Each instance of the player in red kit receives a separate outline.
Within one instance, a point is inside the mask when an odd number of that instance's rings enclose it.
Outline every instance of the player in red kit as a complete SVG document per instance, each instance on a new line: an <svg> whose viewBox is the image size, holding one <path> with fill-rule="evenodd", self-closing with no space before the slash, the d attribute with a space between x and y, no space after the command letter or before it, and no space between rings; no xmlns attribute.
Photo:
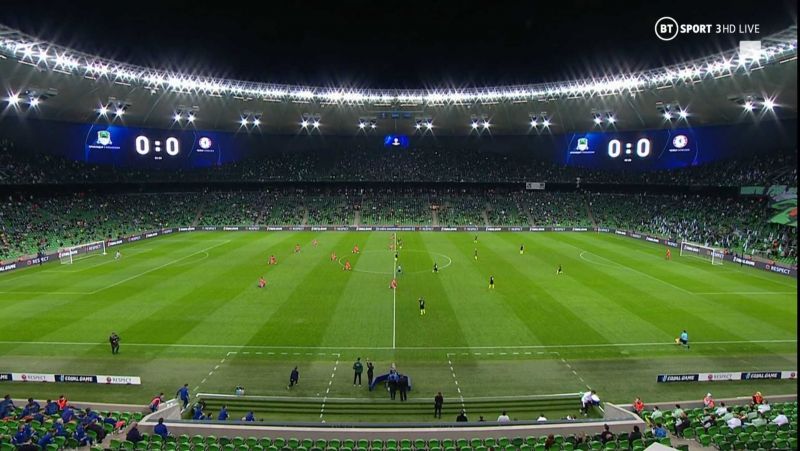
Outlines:
<svg viewBox="0 0 800 451"><path fill-rule="evenodd" d="M298 244L296 244L294 250L295 253L299 253L301 249L300 245Z"/></svg>
<svg viewBox="0 0 800 451"><path fill-rule="evenodd" d="M336 261L337 260L337 256L335 252L332 252L330 256L330 260L332 261Z"/></svg>
<svg viewBox="0 0 800 451"><path fill-rule="evenodd" d="M313 247L316 248L318 245L318 240L316 239L315 238L312 242Z"/></svg>
<svg viewBox="0 0 800 451"><path fill-rule="evenodd" d="M359 254L360 252L360 250L357 244L353 248L352 253L355 254Z"/></svg>
<svg viewBox="0 0 800 451"><path fill-rule="evenodd" d="M397 288L397 282L396 278L393 278L390 283L390 287L391 289L396 290Z"/></svg>
<svg viewBox="0 0 800 451"><path fill-rule="evenodd" d="M266 281L263 277L260 277L258 283L258 288L263 288L265 287L267 282Z"/></svg>
<svg viewBox="0 0 800 451"><path fill-rule="evenodd" d="M671 251L668 247L666 250L665 260L671 260Z"/></svg>
<svg viewBox="0 0 800 451"><path fill-rule="evenodd" d="M346 261L344 266L344 270L346 271L350 271L352 269L351 265L349 261Z"/></svg>
<svg viewBox="0 0 800 451"><path fill-rule="evenodd" d="M277 263L276 257L273 255L271 255L269 259L268 265L276 265Z"/></svg>

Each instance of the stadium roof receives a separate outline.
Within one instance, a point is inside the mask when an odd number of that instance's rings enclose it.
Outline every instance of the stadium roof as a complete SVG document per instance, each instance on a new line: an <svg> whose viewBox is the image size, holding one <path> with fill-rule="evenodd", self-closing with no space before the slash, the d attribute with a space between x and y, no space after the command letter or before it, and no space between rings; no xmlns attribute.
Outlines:
<svg viewBox="0 0 800 451"><path fill-rule="evenodd" d="M797 28L793 26L762 39L762 50L758 57L743 59L735 48L679 64L642 71L548 83L467 88L381 89L359 89L347 86L333 87L291 85L225 79L134 65L76 51L51 42L46 42L8 27L0 26L0 77L9 99L20 98L22 104L3 113L80 122L102 120L97 111L103 108L126 113L117 120L130 125L169 127L184 125L174 119L178 113L184 119L191 113L196 128L241 130L242 121L259 121L258 131L269 133L297 133L299 122L319 120L327 133L339 134L358 133L358 123L375 124L376 132L412 133L429 122L435 134L470 134L472 124L491 123L493 133L509 134L546 133L607 127L618 129L656 128L690 124L733 123L753 117L796 117L796 88ZM747 104L756 106L756 116L742 109ZM772 111L760 107L773 102L778 106Z"/></svg>

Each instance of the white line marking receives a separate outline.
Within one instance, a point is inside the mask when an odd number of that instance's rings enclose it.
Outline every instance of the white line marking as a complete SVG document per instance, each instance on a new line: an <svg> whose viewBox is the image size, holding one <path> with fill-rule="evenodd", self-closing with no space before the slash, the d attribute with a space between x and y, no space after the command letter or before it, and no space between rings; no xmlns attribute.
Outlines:
<svg viewBox="0 0 800 451"><path fill-rule="evenodd" d="M458 392L461 403L462 411L466 412L465 406L465 402L459 383L457 379L456 374L453 368L451 356L456 354L448 353L446 354L450 367L452 376Z"/></svg>
<svg viewBox="0 0 800 451"><path fill-rule="evenodd" d="M631 267L588 251L581 250L579 257L584 260L591 263L596 263L584 257L584 254L590 254L612 264L629 270L672 287L683 292L688 294L695 295L694 293L664 280L643 272ZM569 244L568 245L580 250L580 249L573 245Z"/></svg>
<svg viewBox="0 0 800 451"><path fill-rule="evenodd" d="M324 414L325 406L328 399L328 395L330 391L339 363L338 354L332 354L337 355L337 359L334 364L333 371L331 374L326 391L321 403L320 414L319 418L322 419Z"/></svg>
<svg viewBox="0 0 800 451"><path fill-rule="evenodd" d="M539 345L480 346L428 347L423 346L397 347L398 350L442 351L455 350L478 350L547 349L570 349L616 347L675 346L674 341L667 340L663 342L643 342L592 344L563 344ZM279 346L233 345L199 344L130 343L129 343L125 346L138 347L209 349L229 348L233 347L255 349L310 349L314 350L323 349L363 350L390 350L395 349L390 347L348 346L328 347ZM711 341L693 341L692 344L720 345L733 344L766 344L797 343L797 339L768 339L764 340L733 340ZM0 341L0 345L37 345L60 346L90 346L105 345L105 342L64 342L42 341ZM481 355L481 352L474 352L475 355ZM274 351L266 354L275 355ZM285 351L279 354L288 355ZM524 355L530 355L530 352L525 352ZM317 355L328 355L322 352Z"/></svg>
<svg viewBox="0 0 800 451"><path fill-rule="evenodd" d="M396 288L392 290L393 297L392 334L392 349L396 349ZM392 259L392 266L393 264L392 275L393 279L397 278L396 277L396 263L394 259L394 255L391 255ZM397 241L396 232L393 233L394 240L394 244L393 246L395 254L399 253L397 246Z"/></svg>
<svg viewBox="0 0 800 451"><path fill-rule="evenodd" d="M797 291L791 292L768 292L763 292L695 292L692 294L701 295L797 295Z"/></svg>
<svg viewBox="0 0 800 451"><path fill-rule="evenodd" d="M184 260L195 255L223 245L231 241L229 240L224 242L208 247L192 253L185 256L155 267L130 277L118 281L109 285L90 292L89 294L94 294L114 287L147 274Z"/></svg>

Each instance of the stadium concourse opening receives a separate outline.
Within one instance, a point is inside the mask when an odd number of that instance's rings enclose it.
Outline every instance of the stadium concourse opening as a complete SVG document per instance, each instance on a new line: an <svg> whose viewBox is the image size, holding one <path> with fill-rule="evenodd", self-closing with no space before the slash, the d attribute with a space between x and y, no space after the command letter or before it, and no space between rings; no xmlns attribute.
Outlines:
<svg viewBox="0 0 800 451"><path fill-rule="evenodd" d="M87 447L129 451L512 451L625 449L639 451L653 445L693 449L797 449L797 6L649 3L633 8L608 3L498 4L412 7L399 17L389 4L276 3L268 16L232 13L228 5L193 8L117 6L43 5L32 0L0 7L0 386L0 450L54 451Z"/></svg>

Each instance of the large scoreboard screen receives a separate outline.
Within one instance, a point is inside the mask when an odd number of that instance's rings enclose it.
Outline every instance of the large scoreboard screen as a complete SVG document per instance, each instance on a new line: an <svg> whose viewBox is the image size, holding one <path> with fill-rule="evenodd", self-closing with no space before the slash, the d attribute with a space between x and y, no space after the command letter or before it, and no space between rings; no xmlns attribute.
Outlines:
<svg viewBox="0 0 800 451"><path fill-rule="evenodd" d="M221 164L223 160L223 150L226 139L225 134L192 130L174 130L140 129L109 125L89 125L85 133L84 148L84 160L89 163L108 164L119 166L149 167L160 166L173 168L186 167L203 167Z"/></svg>
<svg viewBox="0 0 800 451"><path fill-rule="evenodd" d="M567 165L607 169L626 167L643 170L654 169L669 169L695 165L701 163L701 139L694 129L670 129L623 133L603 132L576 133L567 135L565 152Z"/></svg>

